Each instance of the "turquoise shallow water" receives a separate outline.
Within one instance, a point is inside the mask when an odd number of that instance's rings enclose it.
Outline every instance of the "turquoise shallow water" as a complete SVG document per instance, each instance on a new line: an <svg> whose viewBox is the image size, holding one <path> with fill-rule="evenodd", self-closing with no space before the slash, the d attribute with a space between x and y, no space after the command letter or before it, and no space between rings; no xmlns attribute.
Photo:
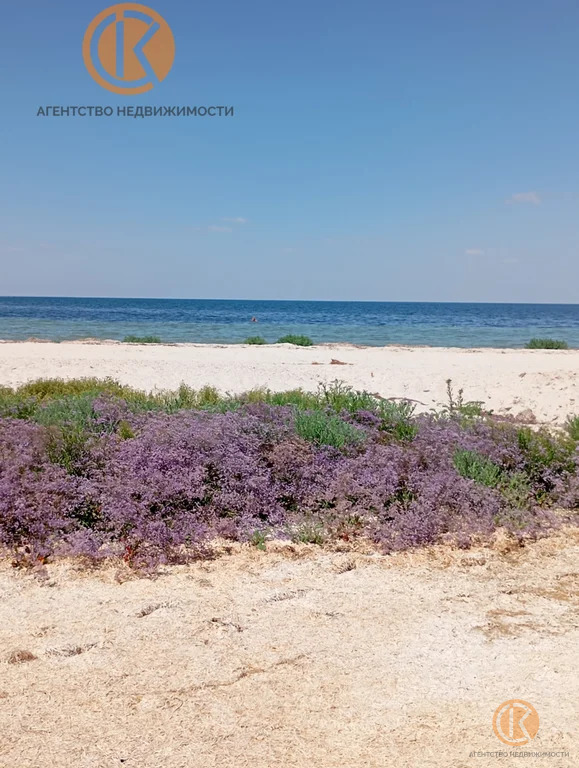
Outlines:
<svg viewBox="0 0 579 768"><path fill-rule="evenodd" d="M245 301L237 300L198 300L0 297L0 338L20 340L32 337L55 340L68 340L88 337L122 339L127 335L156 335L169 342L239 343L251 335L261 335L270 343L288 333L306 334L316 342L348 342L365 345L399 344L470 347L522 347L532 336L546 336L565 340L572 347L579 347L579 305L358 302Z"/></svg>

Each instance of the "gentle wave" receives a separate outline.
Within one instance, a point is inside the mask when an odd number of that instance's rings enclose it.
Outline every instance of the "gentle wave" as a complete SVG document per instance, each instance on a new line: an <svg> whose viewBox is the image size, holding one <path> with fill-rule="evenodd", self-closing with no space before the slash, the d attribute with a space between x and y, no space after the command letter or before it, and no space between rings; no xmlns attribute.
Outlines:
<svg viewBox="0 0 579 768"><path fill-rule="evenodd" d="M259 335L271 342L288 333L306 334L316 342L347 342L355 344L380 346L390 344L471 347L521 347L533 336L561 338L573 347L579 347L579 305L368 302L335 302L139 299L0 297L0 338L21 340L33 337L59 341L84 338L121 339L128 335L155 335L167 342L238 343L252 335Z"/></svg>

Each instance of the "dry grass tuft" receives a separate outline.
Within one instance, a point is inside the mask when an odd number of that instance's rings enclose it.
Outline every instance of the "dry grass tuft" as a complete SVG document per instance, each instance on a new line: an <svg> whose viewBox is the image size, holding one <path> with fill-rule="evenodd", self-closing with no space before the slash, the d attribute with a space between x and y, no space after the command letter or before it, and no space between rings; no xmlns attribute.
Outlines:
<svg viewBox="0 0 579 768"><path fill-rule="evenodd" d="M11 653L8 658L8 664L21 664L26 663L37 660L38 657L26 650L18 650Z"/></svg>

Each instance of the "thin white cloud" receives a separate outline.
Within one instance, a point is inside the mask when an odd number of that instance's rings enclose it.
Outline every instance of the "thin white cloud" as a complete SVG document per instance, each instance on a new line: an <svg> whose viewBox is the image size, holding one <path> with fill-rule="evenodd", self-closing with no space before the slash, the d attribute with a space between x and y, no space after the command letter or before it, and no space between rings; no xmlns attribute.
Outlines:
<svg viewBox="0 0 579 768"><path fill-rule="evenodd" d="M7 253L21 253L25 251L25 248L19 246L3 245L5 246L0 246L0 250Z"/></svg>
<svg viewBox="0 0 579 768"><path fill-rule="evenodd" d="M507 204L524 204L541 205L541 200L540 195L534 191L529 192L515 193L507 200Z"/></svg>
<svg viewBox="0 0 579 768"><path fill-rule="evenodd" d="M474 256L480 256L484 255L484 251L481 249L474 248L470 248L465 250L465 255Z"/></svg>
<svg viewBox="0 0 579 768"><path fill-rule="evenodd" d="M221 232L219 233L228 232L232 232L231 227L226 226L210 225L208 227L208 231L211 232Z"/></svg>
<svg viewBox="0 0 579 768"><path fill-rule="evenodd" d="M238 216L240 217L223 217L222 220L223 221L236 224L243 224L247 223L248 219Z"/></svg>

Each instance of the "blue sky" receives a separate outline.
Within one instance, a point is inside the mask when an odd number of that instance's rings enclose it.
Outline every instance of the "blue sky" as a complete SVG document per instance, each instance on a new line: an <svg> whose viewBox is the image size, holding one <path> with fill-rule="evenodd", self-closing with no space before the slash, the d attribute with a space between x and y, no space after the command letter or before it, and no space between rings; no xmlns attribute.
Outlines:
<svg viewBox="0 0 579 768"><path fill-rule="evenodd" d="M81 52L83 35L92 18L111 3L92 0L29 0L5 5L0 26L0 75L3 94L0 127L0 294L220 298L579 302L579 5L573 0L431 0L273 3L269 1L198 3L187 0L149 0L174 30L177 50L173 71L150 94L117 97L95 83L84 68ZM36 118L40 105L213 105L234 105L235 118Z"/></svg>

